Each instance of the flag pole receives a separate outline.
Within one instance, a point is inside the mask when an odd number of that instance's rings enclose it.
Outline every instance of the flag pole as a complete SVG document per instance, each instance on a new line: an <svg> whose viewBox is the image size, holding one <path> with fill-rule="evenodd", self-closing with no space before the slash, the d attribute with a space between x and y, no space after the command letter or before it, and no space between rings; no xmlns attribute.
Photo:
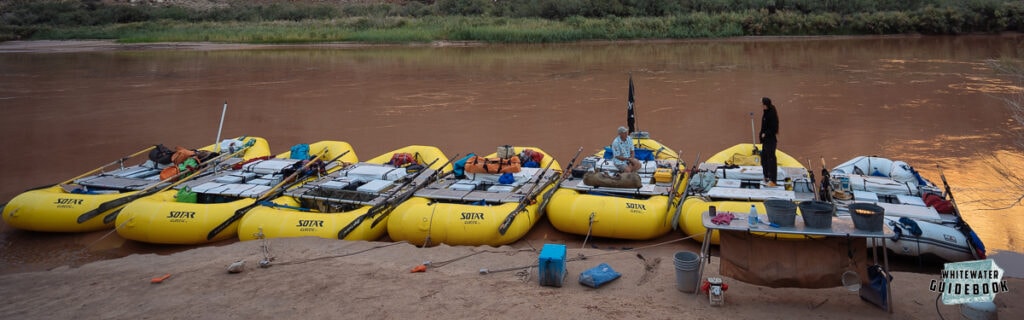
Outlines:
<svg viewBox="0 0 1024 320"><path fill-rule="evenodd" d="M636 128L636 121L634 107L634 86L632 78L632 74L630 72L629 77L628 97L627 122L630 135L631 134L637 131Z"/></svg>

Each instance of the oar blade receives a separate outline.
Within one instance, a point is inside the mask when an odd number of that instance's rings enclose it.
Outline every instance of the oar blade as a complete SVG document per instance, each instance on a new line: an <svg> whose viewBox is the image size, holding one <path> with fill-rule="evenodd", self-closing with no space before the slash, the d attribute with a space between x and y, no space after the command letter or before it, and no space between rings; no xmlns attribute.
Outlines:
<svg viewBox="0 0 1024 320"><path fill-rule="evenodd" d="M230 217L217 226L208 233L207 238L208 241L213 239L230 225L236 221L240 217L236 214Z"/></svg>
<svg viewBox="0 0 1024 320"><path fill-rule="evenodd" d="M394 205L389 203L381 212L383 213L376 217L371 224L371 229L376 227L380 223L387 219L390 214L395 208L399 204L403 202L409 198L408 196L404 196L397 201L396 200ZM411 196L411 192L407 194Z"/></svg>
<svg viewBox="0 0 1024 320"><path fill-rule="evenodd" d="M123 207L112 212L104 217L103 220L104 224L109 224L114 222L119 214L123 209Z"/></svg>
<svg viewBox="0 0 1024 320"><path fill-rule="evenodd" d="M208 233L207 240L211 240L233 223L237 221L242 217L250 210L255 207L259 205L257 201L253 203L248 205L235 211L233 215L224 221Z"/></svg>
<svg viewBox="0 0 1024 320"><path fill-rule="evenodd" d="M341 240L348 236L355 228L359 226L362 222L370 214L369 212L364 214L357 217L347 225L339 231L338 235L338 239Z"/></svg>
<svg viewBox="0 0 1024 320"><path fill-rule="evenodd" d="M515 218L516 214L509 214L498 228L499 234L503 236L507 231L510 228L511 224ZM517 208L517 212L522 209Z"/></svg>
<svg viewBox="0 0 1024 320"><path fill-rule="evenodd" d="M96 208L86 212L81 215L77 218L77 223L81 224L98 216L104 212L123 206L134 200L138 198L138 193L133 195L124 197L112 200L102 203Z"/></svg>

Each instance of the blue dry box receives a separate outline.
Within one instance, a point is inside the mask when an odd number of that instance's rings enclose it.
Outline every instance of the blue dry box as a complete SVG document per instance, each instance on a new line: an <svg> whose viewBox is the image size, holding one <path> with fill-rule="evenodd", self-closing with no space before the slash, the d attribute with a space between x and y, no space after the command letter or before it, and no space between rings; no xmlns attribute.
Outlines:
<svg viewBox="0 0 1024 320"><path fill-rule="evenodd" d="M538 259L539 281L541 286L548 286L561 287L566 274L566 246L561 244L544 244Z"/></svg>

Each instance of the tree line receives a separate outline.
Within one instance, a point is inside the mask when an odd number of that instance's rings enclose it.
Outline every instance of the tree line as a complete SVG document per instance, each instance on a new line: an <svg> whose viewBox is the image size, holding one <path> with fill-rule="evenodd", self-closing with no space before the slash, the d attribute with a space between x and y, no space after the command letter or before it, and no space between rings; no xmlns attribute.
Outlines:
<svg viewBox="0 0 1024 320"><path fill-rule="evenodd" d="M542 19L564 24L571 28L585 27L595 20L605 22L633 18L644 23L632 28L656 28L647 32L636 32L640 37L707 37L749 35L829 35L917 33L930 34L997 33L1007 31L1024 31L1024 1L1012 0L420 0L338 3L291 1L270 2L222 1L208 8L153 3L149 4L111 3L98 0L7 0L0 4L0 39L31 38L39 31L70 28L153 22L171 23L301 21L327 21L356 18L373 19L461 19L471 17L499 23L505 19ZM657 28L691 30L686 32L660 32Z"/></svg>

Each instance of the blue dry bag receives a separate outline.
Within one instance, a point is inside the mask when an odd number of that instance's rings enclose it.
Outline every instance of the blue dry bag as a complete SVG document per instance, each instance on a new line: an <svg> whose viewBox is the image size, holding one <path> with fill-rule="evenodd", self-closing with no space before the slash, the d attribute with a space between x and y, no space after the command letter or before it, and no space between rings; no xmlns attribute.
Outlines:
<svg viewBox="0 0 1024 320"><path fill-rule="evenodd" d="M503 173L499 178L497 183L506 185L514 183L515 181L513 174L509 173Z"/></svg>
<svg viewBox="0 0 1024 320"><path fill-rule="evenodd" d="M602 263L597 266L581 273L579 277L579 282L584 285L594 288L597 288L606 283L614 280L620 277L621 274L612 269L607 263Z"/></svg>
<svg viewBox="0 0 1024 320"><path fill-rule="evenodd" d="M298 144L291 147L290 152L290 159L305 160L309 158L309 144Z"/></svg>
<svg viewBox="0 0 1024 320"><path fill-rule="evenodd" d="M466 162L471 158L476 155L473 153L469 153L464 157L458 160L453 163L453 168L452 170L455 177L460 178L465 177L464 171Z"/></svg>

